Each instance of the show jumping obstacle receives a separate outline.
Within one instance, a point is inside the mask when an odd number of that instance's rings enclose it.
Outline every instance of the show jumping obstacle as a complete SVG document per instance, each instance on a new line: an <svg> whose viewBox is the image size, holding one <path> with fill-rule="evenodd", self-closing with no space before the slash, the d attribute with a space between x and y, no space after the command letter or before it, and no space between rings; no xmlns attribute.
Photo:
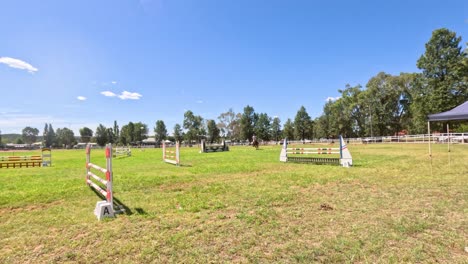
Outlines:
<svg viewBox="0 0 468 264"><path fill-rule="evenodd" d="M212 144L208 145L206 144L204 139L202 139L201 142L201 148L200 153L214 152L218 152L229 151L229 147L226 144L224 140L223 139L222 144Z"/></svg>
<svg viewBox="0 0 468 264"><path fill-rule="evenodd" d="M342 137L340 135L340 148L288 148L287 145L288 144L286 138L284 141L280 156L280 161L285 162L291 161L292 162L310 163L319 164L333 164L340 165L344 167L348 167L352 166L352 157ZM328 158L312 157L308 157L288 156L288 154L297 155L309 155L338 154L341 156L338 158Z"/></svg>
<svg viewBox="0 0 468 264"><path fill-rule="evenodd" d="M94 189L106 199L105 201L101 201L96 204L96 208L94 212L99 220L104 217L114 217L114 213L124 212L123 209L118 208L114 207L113 196L113 190L112 192L113 184L112 159L112 144L107 144L105 148L106 168L103 168L91 162L91 145L88 144L86 147L86 182L89 187ZM98 176L90 170L92 169L96 170L96 174L98 172L104 173L105 179Z"/></svg>
<svg viewBox="0 0 468 264"><path fill-rule="evenodd" d="M51 148L42 148L42 165L43 167L47 167L52 166L52 157Z"/></svg>
<svg viewBox="0 0 468 264"><path fill-rule="evenodd" d="M173 150L168 150L167 151L165 142L163 140L163 161L169 163L179 166L180 164L180 145L178 141L176 143L175 147L175 151Z"/></svg>
<svg viewBox="0 0 468 264"><path fill-rule="evenodd" d="M41 155L23 156L0 156L0 168L13 168L34 167L46 167L52 165L52 157L50 148L42 148Z"/></svg>
<svg viewBox="0 0 468 264"><path fill-rule="evenodd" d="M131 149L128 147L117 147L114 149L113 156L114 157L127 157L131 156Z"/></svg>

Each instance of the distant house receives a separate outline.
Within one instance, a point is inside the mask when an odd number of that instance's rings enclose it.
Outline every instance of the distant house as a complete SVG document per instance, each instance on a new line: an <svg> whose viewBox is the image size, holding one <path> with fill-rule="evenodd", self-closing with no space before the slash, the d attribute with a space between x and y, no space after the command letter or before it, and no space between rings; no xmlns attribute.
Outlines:
<svg viewBox="0 0 468 264"><path fill-rule="evenodd" d="M141 145L143 147L150 147L154 146L159 145L156 141L154 137L149 137L149 138L142 140Z"/></svg>
<svg viewBox="0 0 468 264"><path fill-rule="evenodd" d="M36 142L34 143L33 143L30 145L34 148L42 148L43 144L42 142Z"/></svg>
<svg viewBox="0 0 468 264"><path fill-rule="evenodd" d="M72 147L75 149L85 149L87 144L90 144L91 146L91 148L93 148L97 146L97 143L79 143L74 146Z"/></svg>
<svg viewBox="0 0 468 264"><path fill-rule="evenodd" d="M7 145L6 143L6 148L11 149L30 149L31 147L31 145L29 144L18 144L8 143Z"/></svg>

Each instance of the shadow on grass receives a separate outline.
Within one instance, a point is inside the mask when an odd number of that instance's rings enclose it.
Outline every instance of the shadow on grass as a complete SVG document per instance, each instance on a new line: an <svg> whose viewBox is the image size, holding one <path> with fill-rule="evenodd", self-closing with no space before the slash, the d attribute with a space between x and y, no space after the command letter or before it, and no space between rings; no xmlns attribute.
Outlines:
<svg viewBox="0 0 468 264"><path fill-rule="evenodd" d="M140 215L148 215L148 214L144 209L140 208L135 208L137 214Z"/></svg>
<svg viewBox="0 0 468 264"><path fill-rule="evenodd" d="M117 208L121 210L119 213L122 213L128 215L132 215L133 213L128 206L127 206L118 199L119 198L113 197L113 203L114 208ZM106 198L99 192L93 188L90 188L97 196L102 198L105 200Z"/></svg>
<svg viewBox="0 0 468 264"><path fill-rule="evenodd" d="M124 210L123 211L122 213L128 215L132 215L133 213L128 206L127 206L118 199L119 198L113 197L114 205L119 208Z"/></svg>

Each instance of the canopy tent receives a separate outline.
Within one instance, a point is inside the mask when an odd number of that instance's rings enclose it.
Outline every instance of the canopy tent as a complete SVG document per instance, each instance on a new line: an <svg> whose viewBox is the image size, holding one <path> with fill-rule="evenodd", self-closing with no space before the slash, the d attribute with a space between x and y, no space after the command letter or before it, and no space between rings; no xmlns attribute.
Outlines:
<svg viewBox="0 0 468 264"><path fill-rule="evenodd" d="M430 122L433 121L441 121L464 120L468 120L468 101L467 101L462 104L456 107L451 110L444 112L428 115L428 123L429 145L429 154L431 161L431 175L432 173L432 156L431 141L431 137ZM449 128L449 124L447 123L448 146L449 158L449 167L450 165L450 145Z"/></svg>
<svg viewBox="0 0 468 264"><path fill-rule="evenodd" d="M468 101L466 101L466 102L448 111L435 114L428 115L428 120L429 122L434 121L441 121L462 120L468 120Z"/></svg>

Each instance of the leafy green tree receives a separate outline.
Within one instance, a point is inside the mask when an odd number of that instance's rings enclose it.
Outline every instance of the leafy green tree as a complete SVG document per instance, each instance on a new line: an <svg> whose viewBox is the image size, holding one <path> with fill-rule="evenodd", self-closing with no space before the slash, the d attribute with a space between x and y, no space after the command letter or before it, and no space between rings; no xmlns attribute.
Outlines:
<svg viewBox="0 0 468 264"><path fill-rule="evenodd" d="M2 138L2 134L0 129L0 147L3 147Z"/></svg>
<svg viewBox="0 0 468 264"><path fill-rule="evenodd" d="M277 141L280 139L281 133L281 122L279 118L278 117L274 117L271 126L271 138L276 141Z"/></svg>
<svg viewBox="0 0 468 264"><path fill-rule="evenodd" d="M119 140L120 144L124 145L124 146L129 144L133 141L131 141L132 137L132 132L131 134L130 128L128 124L124 125L123 125L120 131L120 135Z"/></svg>
<svg viewBox="0 0 468 264"><path fill-rule="evenodd" d="M147 138L148 130L148 129L147 125L141 122L138 122L134 124L134 140L141 143L143 140Z"/></svg>
<svg viewBox="0 0 468 264"><path fill-rule="evenodd" d="M246 140L251 140L254 133L254 128L258 117L257 116L253 107L252 107L248 105L244 108L243 114L241 115L240 124L241 134L240 132L241 139Z"/></svg>
<svg viewBox="0 0 468 264"><path fill-rule="evenodd" d="M57 140L59 146L64 146L67 148L68 148L76 142L74 134L74 132L68 128L67 129L66 127L62 129L58 128L56 132Z"/></svg>
<svg viewBox="0 0 468 264"><path fill-rule="evenodd" d="M80 138L81 142L85 143L89 143L90 142L92 137L93 137L93 132L90 128L86 127L82 127L84 128L80 128L79 132L80 134Z"/></svg>
<svg viewBox="0 0 468 264"><path fill-rule="evenodd" d="M212 143L220 140L220 130L216 124L216 123L214 120L210 119L211 120L207 120L207 130L208 136L210 143Z"/></svg>
<svg viewBox="0 0 468 264"><path fill-rule="evenodd" d="M29 127L25 127L22 131L22 140L27 144L31 144L35 142L39 133L39 131L37 128L33 128L28 126Z"/></svg>
<svg viewBox="0 0 468 264"><path fill-rule="evenodd" d="M23 140L21 139L23 138L17 138L15 142L17 144L24 144Z"/></svg>
<svg viewBox="0 0 468 264"><path fill-rule="evenodd" d="M352 87L347 84L344 90L338 90L341 95L339 99L335 100L328 100L324 105L322 115L311 122L309 134L311 137L320 138L335 138L339 135L347 137L352 137L363 136L366 132L366 119L370 108L369 107L367 97L365 95L367 91L361 91L362 87L359 85Z"/></svg>
<svg viewBox="0 0 468 264"><path fill-rule="evenodd" d="M370 111L368 116L372 115L372 127L375 135L380 136L392 135L398 132L402 129L402 119L408 110L408 104L407 100L409 93L408 87L412 81L412 76L403 75L395 76L382 72L371 78L367 84L366 99Z"/></svg>
<svg viewBox="0 0 468 264"><path fill-rule="evenodd" d="M319 129L320 130L316 131L316 135L317 137L326 138L331 138L334 133L333 128L332 130L333 124L333 115L332 117L333 111L333 106L334 102L330 100L325 103L325 104L323 108L323 113L322 115L316 123L316 126L318 123Z"/></svg>
<svg viewBox="0 0 468 264"><path fill-rule="evenodd" d="M133 122L129 122L127 126L128 128L127 135L126 135L130 142L130 143L134 143L135 141L135 126Z"/></svg>
<svg viewBox="0 0 468 264"><path fill-rule="evenodd" d="M120 132L119 127L116 120L114 121L113 132L113 143L117 143L119 140L120 136Z"/></svg>
<svg viewBox="0 0 468 264"><path fill-rule="evenodd" d="M200 116L195 116L193 112L189 110L184 113L184 117L183 126L186 131L185 137L189 144L193 141L197 141L199 135L203 135L207 133L206 132L203 127L203 118Z"/></svg>
<svg viewBox="0 0 468 264"><path fill-rule="evenodd" d="M347 118L346 113L344 113L345 109L342 98L339 98L339 99L335 101L331 104L330 110L330 116L329 120L331 120L330 125L330 137L335 139L338 135L342 134L342 131L345 130L348 125L348 121Z"/></svg>
<svg viewBox="0 0 468 264"><path fill-rule="evenodd" d="M311 119L306 110L304 106L301 106L296 115L294 121L294 135L296 139L304 140L308 137L310 136L311 120Z"/></svg>
<svg viewBox="0 0 468 264"><path fill-rule="evenodd" d="M106 129L107 137L107 143L111 143L112 144L116 143L116 136L115 136L113 128L108 128Z"/></svg>
<svg viewBox="0 0 468 264"><path fill-rule="evenodd" d="M107 129L104 125L100 124L99 125L96 129L95 135L97 144L100 146L105 146L108 141L108 136Z"/></svg>
<svg viewBox="0 0 468 264"><path fill-rule="evenodd" d="M394 117L395 131L400 132L401 130L405 130L409 131L411 127L412 121L412 115L410 105L411 107L412 97L411 95L414 89L415 81L419 74L413 73L402 73L398 76L394 76L396 83L397 81L398 88L400 92L400 96L398 100L398 109L394 113Z"/></svg>
<svg viewBox="0 0 468 264"><path fill-rule="evenodd" d="M56 139L56 135L54 130L51 124L46 124L44 131L45 137L44 135L45 141L45 146L47 147L51 147L55 145L56 145L57 141Z"/></svg>
<svg viewBox="0 0 468 264"><path fill-rule="evenodd" d="M231 125L232 129L232 133L230 138L237 141L241 139L241 118L242 114L241 113L237 113L235 119L232 121Z"/></svg>
<svg viewBox="0 0 468 264"><path fill-rule="evenodd" d="M129 123L123 126L122 127L120 133L120 142L122 145L126 145L134 143L135 139L135 135L134 137L135 131L135 126L133 122L129 122Z"/></svg>
<svg viewBox="0 0 468 264"><path fill-rule="evenodd" d="M235 113L232 109L231 107L227 112L223 113L221 113L219 117L218 115L218 119L219 121L218 126L220 129L223 136L229 139L233 139L237 137L238 139L239 135L240 115Z"/></svg>
<svg viewBox="0 0 468 264"><path fill-rule="evenodd" d="M165 121L160 120L156 121L156 122L154 130L155 134L155 138L156 142L160 142L166 139L168 134L167 131L166 126L164 122Z"/></svg>
<svg viewBox="0 0 468 264"><path fill-rule="evenodd" d="M290 118L288 118L284 125L283 130L283 137L288 139L289 140L295 139L294 138L294 131L295 131L293 122L292 121Z"/></svg>
<svg viewBox="0 0 468 264"><path fill-rule="evenodd" d="M344 90L338 90L341 94L339 99L330 103L329 108L331 110L326 113L333 115L328 118L329 122L329 127L335 132L327 134L335 136L340 135L346 137L354 137L363 136L365 132L367 106L363 96L363 92L360 85L353 87L347 84ZM327 135L321 135L318 137L327 137Z"/></svg>
<svg viewBox="0 0 468 264"><path fill-rule="evenodd" d="M177 141L182 142L184 135L182 128L180 124L175 124L174 129L173 136L174 134L175 141Z"/></svg>
<svg viewBox="0 0 468 264"><path fill-rule="evenodd" d="M468 70L468 66L466 63L467 56L460 46L461 37L457 37L456 33L444 28L433 31L431 39L425 46L425 53L421 56L417 62L417 67L423 71L422 75L425 79L418 82L419 85L413 94L413 104L415 104L413 108L415 118L426 119L427 114L436 113L449 110L460 104L468 99L468 84L467 80ZM419 132L423 132L424 127L416 128ZM418 123L423 123L421 119Z"/></svg>
<svg viewBox="0 0 468 264"><path fill-rule="evenodd" d="M270 140L271 132L271 118L265 113L260 113L258 116L257 120L255 123L254 132L256 135L258 139L263 139L261 140L269 141Z"/></svg>
<svg viewBox="0 0 468 264"><path fill-rule="evenodd" d="M318 139L318 138L322 138L326 137L326 132L325 134L321 121L323 117L324 119L324 115L322 115L314 119L314 123L313 130L314 137Z"/></svg>
<svg viewBox="0 0 468 264"><path fill-rule="evenodd" d="M43 144L47 147L51 145L47 145L47 139L48 129L48 125L46 122L44 127L43 134Z"/></svg>
<svg viewBox="0 0 468 264"><path fill-rule="evenodd" d="M128 126L127 125L123 125L121 129L119 135L120 135L119 138L119 142L120 144L125 146L125 145L129 144L130 141L129 140L126 135L127 135Z"/></svg>

